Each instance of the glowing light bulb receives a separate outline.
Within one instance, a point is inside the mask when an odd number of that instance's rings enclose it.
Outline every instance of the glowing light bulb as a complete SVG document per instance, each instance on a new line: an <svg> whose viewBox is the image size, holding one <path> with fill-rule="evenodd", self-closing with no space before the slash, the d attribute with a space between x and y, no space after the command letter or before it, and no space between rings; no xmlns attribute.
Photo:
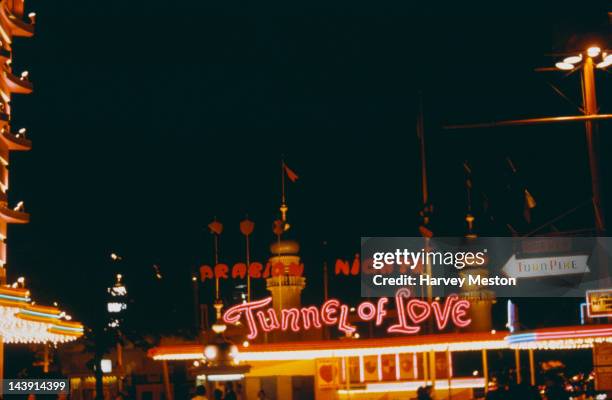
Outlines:
<svg viewBox="0 0 612 400"><path fill-rule="evenodd" d="M563 61L563 63L571 64L575 64L581 61L582 61L582 54L578 54L580 55L566 57Z"/></svg>
<svg viewBox="0 0 612 400"><path fill-rule="evenodd" d="M599 55L601 51L601 49L597 46L592 46L587 49L587 55L590 57L595 57Z"/></svg>
<svg viewBox="0 0 612 400"><path fill-rule="evenodd" d="M229 353L232 358L236 358L238 356L239 352L238 347L236 345L232 345L230 348L230 349Z"/></svg>
<svg viewBox="0 0 612 400"><path fill-rule="evenodd" d="M217 346L212 345L208 345L207 347L206 345L204 352L204 356L209 360L213 360L217 357L218 353L218 349Z"/></svg>
<svg viewBox="0 0 612 400"><path fill-rule="evenodd" d="M555 65L558 69L563 70L572 70L574 67L574 65L569 63L561 62L557 62Z"/></svg>

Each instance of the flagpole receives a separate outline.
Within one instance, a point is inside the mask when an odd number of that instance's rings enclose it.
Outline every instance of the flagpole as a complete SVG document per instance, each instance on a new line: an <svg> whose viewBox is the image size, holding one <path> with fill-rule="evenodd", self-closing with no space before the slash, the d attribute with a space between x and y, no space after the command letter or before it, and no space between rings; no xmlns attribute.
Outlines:
<svg viewBox="0 0 612 400"><path fill-rule="evenodd" d="M250 242L249 235L246 235L246 259L247 269L246 273L247 277L247 301L250 302L251 300L251 288L250 267Z"/></svg>
<svg viewBox="0 0 612 400"><path fill-rule="evenodd" d="M418 97L418 103L417 122L416 129L420 144L421 171L422 185L422 191L423 207L421 211L422 223L423 228L425 228L422 233L424 233L429 222L429 206L427 172L424 123L423 94L419 90ZM428 275L432 277L431 264L425 260L425 270ZM427 286L427 300L431 303L433 295L431 286ZM430 251L430 238L424 235L425 241L425 250ZM424 288L421 285L421 297L424 298L425 294Z"/></svg>
<svg viewBox="0 0 612 400"><path fill-rule="evenodd" d="M424 127L423 104L422 92L419 92L419 103L418 107L417 128L417 135L420 140L421 171L422 184L422 188L423 208L427 207L428 201L428 191L427 170L426 159L425 144ZM428 221L424 221L425 225Z"/></svg>
<svg viewBox="0 0 612 400"><path fill-rule="evenodd" d="M247 283L247 301L251 301L251 288L250 265L250 236L254 229L254 223L249 220L247 214L246 217L240 224L240 229L241 233L245 236L246 275Z"/></svg>
<svg viewBox="0 0 612 400"><path fill-rule="evenodd" d="M218 235L215 233L213 233L214 243L214 249L215 269L218 264ZM220 284L218 275L216 273L215 282L215 286L216 300L219 300L219 288Z"/></svg>
<svg viewBox="0 0 612 400"><path fill-rule="evenodd" d="M282 158L281 161L281 177L282 195L282 199L281 201L282 205L285 205L286 200L285 193L285 173L284 169L285 167L284 158Z"/></svg>
<svg viewBox="0 0 612 400"><path fill-rule="evenodd" d="M285 185L285 167L284 156L281 156L281 180L282 194L280 212L281 210L281 216L282 224L281 222L280 232L277 236L277 239L279 255L280 257L280 251L281 235L285 228L286 216L287 208L286 204ZM279 298L280 308L282 309L283 305L282 290L279 290ZM283 280L282 277L279 281L279 287L283 287ZM284 270L283 275L284 277Z"/></svg>

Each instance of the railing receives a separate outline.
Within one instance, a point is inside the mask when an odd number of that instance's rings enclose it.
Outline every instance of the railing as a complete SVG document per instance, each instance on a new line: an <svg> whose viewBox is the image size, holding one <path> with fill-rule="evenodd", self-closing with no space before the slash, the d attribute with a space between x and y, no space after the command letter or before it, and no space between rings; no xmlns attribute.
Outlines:
<svg viewBox="0 0 612 400"><path fill-rule="evenodd" d="M305 278L300 276L284 275L279 275L271 277L267 281L267 287L288 286L299 286L305 284Z"/></svg>

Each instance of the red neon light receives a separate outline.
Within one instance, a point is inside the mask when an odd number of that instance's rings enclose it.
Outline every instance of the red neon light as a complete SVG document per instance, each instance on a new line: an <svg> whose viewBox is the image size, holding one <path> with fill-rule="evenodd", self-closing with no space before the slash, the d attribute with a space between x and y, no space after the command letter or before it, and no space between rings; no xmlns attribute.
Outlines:
<svg viewBox="0 0 612 400"><path fill-rule="evenodd" d="M387 314L385 307L388 302L388 298L381 298L378 300L377 309L377 313L376 326L380 326L383 322L384 318Z"/></svg>
<svg viewBox="0 0 612 400"><path fill-rule="evenodd" d="M355 332L356 328L348 323L349 306L345 305L341 305L341 309L340 307L341 313L340 320L338 325L338 329L343 332L351 334Z"/></svg>
<svg viewBox="0 0 612 400"><path fill-rule="evenodd" d="M278 320L277 316L273 309L268 309L267 312L268 316L266 318L266 313L260 310L256 312L257 319L259 320L262 330L267 333L280 328L280 324Z"/></svg>
<svg viewBox="0 0 612 400"><path fill-rule="evenodd" d="M467 315L470 305L469 301L465 300L459 300L455 305L455 307L453 307L453 311L451 315L454 323L456 325L459 327L464 327L468 326L471 322L471 318L463 319Z"/></svg>
<svg viewBox="0 0 612 400"><path fill-rule="evenodd" d="M313 306L284 309L280 311L280 319L276 310L272 308L263 309L272 302L272 297L237 305L228 309L222 319L229 324L235 324L244 316L248 330L247 338L251 340L257 337L260 329L266 332L277 330L297 332L314 328L319 329L324 325L336 326L339 331L349 334L356 332L356 327L349 323L349 306L336 299L327 300L320 308ZM470 304L467 300L460 300L457 295L450 295L443 304L437 300L430 303L419 299L411 298L411 292L406 287L396 291L395 300L395 306L397 313L395 324L388 327L387 333L414 334L421 330L420 324L433 316L439 330L445 329L450 319L458 327L467 327L471 322L468 316ZM357 308L357 316L362 321L376 321L377 326L381 325L388 314L387 310L388 298L380 298L376 304L369 301L362 302Z"/></svg>
<svg viewBox="0 0 612 400"><path fill-rule="evenodd" d="M332 325L336 324L339 318L335 317L337 312L337 308L340 304L339 300L334 299L330 299L324 303L321 308L321 318L324 324L328 325Z"/></svg>
<svg viewBox="0 0 612 400"><path fill-rule="evenodd" d="M310 329L311 324L316 328L321 328L322 326L320 319L320 314L318 309L314 305L309 307L305 307L301 309L302 316L303 320L303 324L305 329Z"/></svg>
<svg viewBox="0 0 612 400"><path fill-rule="evenodd" d="M300 315L300 310L296 308L292 308L286 309L281 310L281 330L286 331L290 325L292 332L299 332L300 328L298 323Z"/></svg>
<svg viewBox="0 0 612 400"><path fill-rule="evenodd" d="M360 319L364 321L370 321L375 318L377 314L377 310L376 306L372 303L368 301L364 301L359 305L357 309L357 313Z"/></svg>
<svg viewBox="0 0 612 400"><path fill-rule="evenodd" d="M406 318L406 314L405 307L403 302L403 298L410 298L410 290L403 288L397 291L395 297L396 307L399 323L392 326L387 329L387 332L392 333L396 333L413 334L419 332L421 328L417 326L409 326Z"/></svg>
<svg viewBox="0 0 612 400"><path fill-rule="evenodd" d="M428 302L416 299L413 299L408 302L407 307L407 313L411 320L416 324L420 323L426 320L431 314L431 307Z"/></svg>
<svg viewBox="0 0 612 400"><path fill-rule="evenodd" d="M447 325L452 308L453 303L458 300L458 296L456 294L452 294L448 296L442 311L438 302L432 303L433 312L434 312L438 329L443 330Z"/></svg>
<svg viewBox="0 0 612 400"><path fill-rule="evenodd" d="M253 310L264 307L272 302L272 298L269 297L264 299L236 305L230 308L224 313L223 320L229 324L234 324L239 321L243 312L244 312L249 329L248 339L253 339L257 337L258 333L257 325L253 316Z"/></svg>

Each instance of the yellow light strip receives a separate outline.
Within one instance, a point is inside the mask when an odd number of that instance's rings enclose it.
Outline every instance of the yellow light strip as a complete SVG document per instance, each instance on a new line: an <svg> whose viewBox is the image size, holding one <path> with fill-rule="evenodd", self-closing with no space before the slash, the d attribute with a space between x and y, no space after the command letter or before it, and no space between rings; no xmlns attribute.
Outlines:
<svg viewBox="0 0 612 400"><path fill-rule="evenodd" d="M396 392L415 391L420 387L427 385L426 381L410 381L406 382L395 382L375 383L367 384L365 389L341 389L337 391L338 395L347 396L358 394ZM459 378L457 379L452 379L450 383L450 389L483 388L485 384L484 378ZM435 385L436 389L445 390L449 389L449 380L436 380Z"/></svg>
<svg viewBox="0 0 612 400"><path fill-rule="evenodd" d="M448 349L451 351L472 351L486 349L501 349L508 348L507 343L503 340L495 340L493 341L481 341L449 343L440 343L421 345L413 345L386 347L352 348L336 349L298 350L248 352L243 350L237 355L237 360L241 362L258 361L277 361L310 360L321 358L335 358L367 356L376 356L380 354L411 353L416 353L432 351L440 352ZM177 353L161 354L153 356L153 360L197 360L202 359L202 353L190 352L186 353Z"/></svg>
<svg viewBox="0 0 612 400"><path fill-rule="evenodd" d="M175 361L184 360L199 360L203 358L203 353L184 353L180 354L170 354L156 355L152 358L157 361L168 360L177 360Z"/></svg>
<svg viewBox="0 0 612 400"><path fill-rule="evenodd" d="M237 358L240 361L279 361L302 360L313 360L319 358L336 358L362 356L376 356L380 354L411 353L416 352L416 353L432 351L440 352L449 349L452 351L472 351L486 349L501 349L508 348L507 343L503 340L486 341L455 343L441 343L422 345L383 347L359 348L336 349L314 350L302 350L259 352L240 352Z"/></svg>

